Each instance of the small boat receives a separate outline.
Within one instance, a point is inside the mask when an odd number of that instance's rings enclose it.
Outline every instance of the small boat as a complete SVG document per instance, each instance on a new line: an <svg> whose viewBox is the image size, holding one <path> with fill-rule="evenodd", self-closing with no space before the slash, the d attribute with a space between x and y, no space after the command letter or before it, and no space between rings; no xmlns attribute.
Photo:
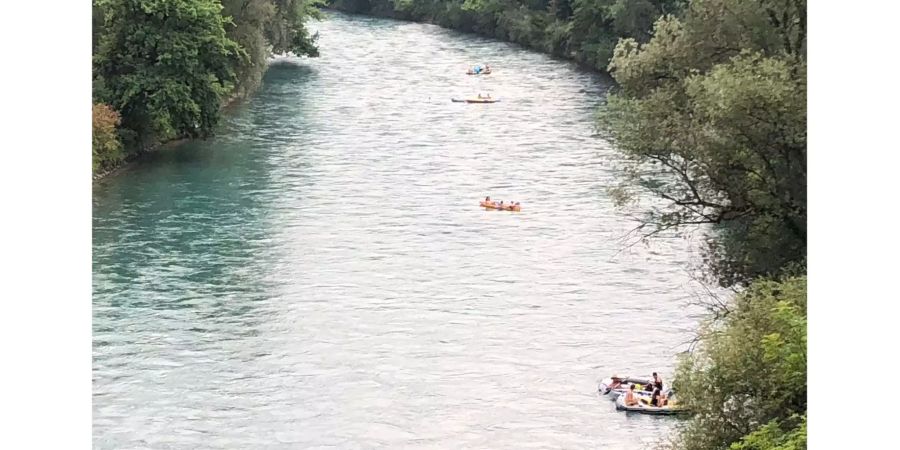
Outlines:
<svg viewBox="0 0 900 450"><path fill-rule="evenodd" d="M616 400L616 409L620 411L633 412L652 415L670 415L683 414L689 411L678 406L674 399L670 400L667 405L662 407L652 406L648 404L650 398L641 398L642 396L638 396L638 404L629 406L624 405L624 400L625 396L619 396Z"/></svg>
<svg viewBox="0 0 900 450"><path fill-rule="evenodd" d="M467 70L467 75L487 75L491 74L492 70L487 64L483 65L478 65L471 67Z"/></svg>
<svg viewBox="0 0 900 450"><path fill-rule="evenodd" d="M501 209L498 203L481 201L479 206L489 209L509 211L521 211L521 205L515 205L511 206L509 205L504 205Z"/></svg>
<svg viewBox="0 0 900 450"><path fill-rule="evenodd" d="M608 394L614 399L629 389L632 384L636 385L635 389L638 391L643 391L645 386L652 384L653 382L651 377L640 377L618 376L614 375L601 381L598 387L598 390L603 396Z"/></svg>
<svg viewBox="0 0 900 450"><path fill-rule="evenodd" d="M452 102L478 103L495 103L500 101L499 99L487 98L477 98L459 99L451 98Z"/></svg>

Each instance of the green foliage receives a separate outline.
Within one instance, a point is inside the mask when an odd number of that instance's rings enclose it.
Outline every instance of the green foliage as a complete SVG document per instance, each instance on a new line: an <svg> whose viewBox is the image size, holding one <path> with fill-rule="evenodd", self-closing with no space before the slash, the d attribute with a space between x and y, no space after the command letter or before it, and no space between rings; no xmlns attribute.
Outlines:
<svg viewBox="0 0 900 450"><path fill-rule="evenodd" d="M680 403L694 412L691 418L682 428L677 447L688 450L715 449L727 447L747 436L739 448L780 448L760 446L765 442L781 442L779 424L790 424L797 416L805 414L807 406L806 369L807 327L806 300L806 276L774 281L760 280L753 283L731 303L718 311L724 319L708 322L703 326L698 347L680 361L673 386L677 390ZM785 441L797 442L797 437L786 436ZM805 434L805 423L801 431L792 432Z"/></svg>
<svg viewBox="0 0 900 450"><path fill-rule="evenodd" d="M122 126L134 131L140 139L163 140L178 137L204 137L210 135L219 118L219 110L223 99L229 92L235 79L233 67L245 55L235 42L225 36L221 4L213 0L111 0L108 4L105 30L95 62L95 74L101 89L100 98L122 112Z"/></svg>
<svg viewBox="0 0 900 450"><path fill-rule="evenodd" d="M681 18L666 16L656 22L652 39L644 45L632 38L619 41L609 68L621 87L619 93L612 95L600 116L600 128L626 155L624 187L650 193L666 202L649 210L645 223L648 234L683 225L713 224L716 232L707 249L708 273L723 285L745 284L756 277L776 274L786 264L806 261L806 97L805 4L761 1L721 0L696 0Z"/></svg>
<svg viewBox="0 0 900 450"><path fill-rule="evenodd" d="M309 17L319 19L321 14L318 8L321 4L321 0L308 0L291 2L267 0L223 0L223 15L232 19L225 23L225 30L228 37L238 43L247 55L235 68L237 76L236 94L242 96L252 92L259 84L266 69L268 58L274 50L279 53L290 51L299 56L318 56L318 49L315 45L316 35L310 35L305 25L305 20Z"/></svg>
<svg viewBox="0 0 900 450"><path fill-rule="evenodd" d="M784 425L774 420L742 438L740 442L733 443L730 447L731 450L805 450L807 447L807 416L804 414L801 418L793 417L787 422L798 422L794 427L787 430L784 429Z"/></svg>
<svg viewBox="0 0 900 450"><path fill-rule="evenodd" d="M682 449L806 449L806 276L806 145L806 69L805 2L718 0L694 0L680 16L666 15L655 21L651 40L641 44L640 36L619 40L608 68L620 85L599 116L599 128L625 155L623 183L610 191L615 201L622 204L644 192L662 200L649 208L642 227L645 238L667 229L691 225L712 224L706 255L708 274L724 286L750 286L729 304L712 308L715 314L701 329L698 347L680 361L674 384L680 402L695 413L682 425L675 447ZM610 15L626 27L645 18L635 4L631 11ZM780 276L782 281L767 281L768 276Z"/></svg>
<svg viewBox="0 0 900 450"><path fill-rule="evenodd" d="M318 8L324 4L324 0L274 0L275 10L275 20L270 22L265 29L268 40L272 47L272 51L277 54L289 52L300 55L318 56L318 50L315 45L316 35L310 36L305 27L305 22L308 17L321 18Z"/></svg>
<svg viewBox="0 0 900 450"><path fill-rule="evenodd" d="M117 132L117 127L120 123L120 119L119 114L108 105L95 103L92 107L92 169L94 172L111 168L120 163L124 158L121 142Z"/></svg>
<svg viewBox="0 0 900 450"><path fill-rule="evenodd" d="M221 109L227 98L245 95L257 87L267 66L267 59L273 52L317 56L316 36L311 36L304 25L308 17L318 18L321 0L145 0L94 0L92 4L94 47L94 96L97 101L110 104L121 113L121 134L132 149L179 137L206 137L212 133L219 119Z"/></svg>

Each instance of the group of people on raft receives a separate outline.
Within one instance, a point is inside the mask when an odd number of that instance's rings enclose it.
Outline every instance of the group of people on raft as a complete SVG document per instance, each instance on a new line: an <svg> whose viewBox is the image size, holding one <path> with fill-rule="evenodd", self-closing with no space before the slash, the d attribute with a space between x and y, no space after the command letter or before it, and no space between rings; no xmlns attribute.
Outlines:
<svg viewBox="0 0 900 450"><path fill-rule="evenodd" d="M626 391L623 403L627 406L635 406L642 403L646 405L657 407L663 407L667 405L669 401L668 397L663 390L663 382L661 377L655 372L652 373L652 383L642 386L636 383L631 384L628 391ZM640 398L634 394L636 390L643 393L651 392L650 399Z"/></svg>
<svg viewBox="0 0 900 450"><path fill-rule="evenodd" d="M498 202L492 200L488 195L482 203L481 201L481 206L486 207L492 208L500 210L504 210L515 211L520 209L521 207L519 202L512 202L505 204L502 200Z"/></svg>

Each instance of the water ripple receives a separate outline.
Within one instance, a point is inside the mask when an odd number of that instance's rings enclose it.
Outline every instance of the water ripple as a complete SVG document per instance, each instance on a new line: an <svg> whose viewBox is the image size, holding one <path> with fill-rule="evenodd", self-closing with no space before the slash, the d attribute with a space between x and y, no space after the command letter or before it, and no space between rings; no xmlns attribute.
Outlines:
<svg viewBox="0 0 900 450"><path fill-rule="evenodd" d="M94 188L93 426L95 448L635 448L670 431L672 421L617 414L611 402L596 395L596 380L612 372L671 372L673 355L695 322L683 300L691 243L676 236L624 251L618 238L635 225L614 209L605 189L616 179L609 166L619 158L606 142L593 137L593 113L609 80L518 47L423 25L333 14L315 27L321 31L322 58L274 62L258 94L233 110L216 138L159 153ZM522 213L482 211L476 204L484 195L523 202ZM487 92L503 100L493 105L455 104L449 98ZM467 64L488 60L496 69L490 77L465 77Z"/></svg>

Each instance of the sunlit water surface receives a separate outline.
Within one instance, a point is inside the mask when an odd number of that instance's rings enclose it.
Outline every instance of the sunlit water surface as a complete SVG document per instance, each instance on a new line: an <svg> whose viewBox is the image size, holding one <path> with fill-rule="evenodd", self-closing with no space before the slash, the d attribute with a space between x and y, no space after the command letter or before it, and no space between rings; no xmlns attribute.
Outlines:
<svg viewBox="0 0 900 450"><path fill-rule="evenodd" d="M620 238L636 224L615 209L605 189L615 183L615 150L593 135L594 113L610 80L515 46L425 25L333 14L317 25L322 58L280 61L271 67L258 94L231 110L216 138L161 152L94 186L93 431L95 448L639 448L671 433L673 419L626 415L596 393L596 381L612 372L671 374L675 355L697 321L684 305L692 243L677 237L627 248ZM483 211L477 204L485 195L523 203L521 213ZM466 105L449 100L483 91L502 99L495 105ZM485 60L496 69L489 77L465 76L466 65Z"/></svg>

